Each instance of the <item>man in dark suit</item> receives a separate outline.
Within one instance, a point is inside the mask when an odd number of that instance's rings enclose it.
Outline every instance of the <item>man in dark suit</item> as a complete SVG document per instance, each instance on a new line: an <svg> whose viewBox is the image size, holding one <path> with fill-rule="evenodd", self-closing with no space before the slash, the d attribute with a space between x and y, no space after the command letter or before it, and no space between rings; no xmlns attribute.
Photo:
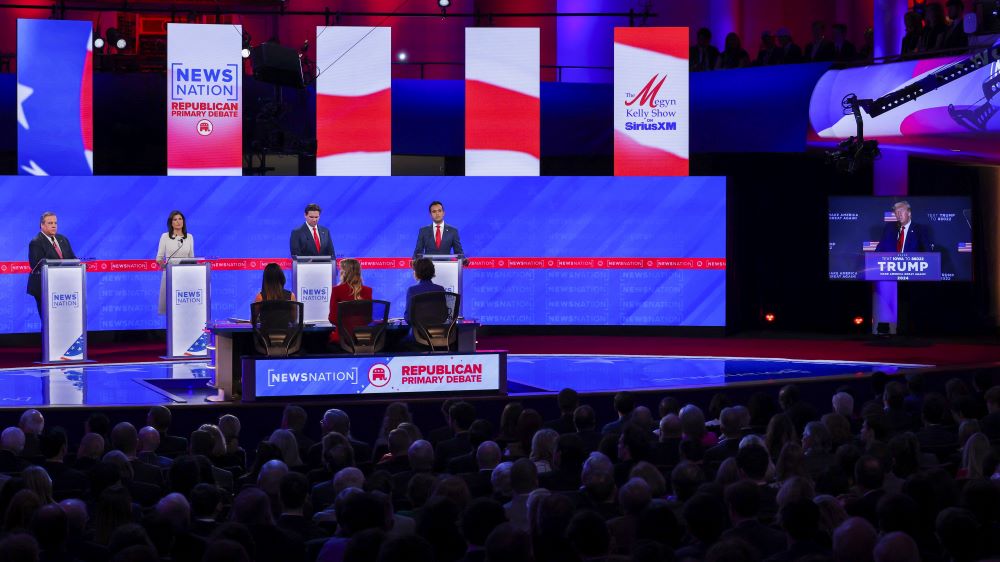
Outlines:
<svg viewBox="0 0 1000 562"><path fill-rule="evenodd" d="M334 246L328 229L318 224L321 212L319 205L312 203L305 207L305 224L292 231L290 237L290 255L295 256L335 256Z"/></svg>
<svg viewBox="0 0 1000 562"><path fill-rule="evenodd" d="M895 223L886 223L876 252L928 252L932 250L932 245L926 235L923 228L913 224L911 220L911 205L906 201L899 201L893 205L893 211L897 219Z"/></svg>
<svg viewBox="0 0 1000 562"><path fill-rule="evenodd" d="M778 46L777 64L796 64L802 62L802 50L793 40L789 31L787 28L779 28L776 35Z"/></svg>
<svg viewBox="0 0 1000 562"><path fill-rule="evenodd" d="M178 436L169 435L168 432L172 419L172 412L165 406L152 406L147 415L147 425L156 429L160 434L160 444L158 450L159 454L172 458L187 452L188 446L188 442L186 438Z"/></svg>
<svg viewBox="0 0 1000 562"><path fill-rule="evenodd" d="M561 434L574 433L576 429L573 418L574 412L579 405L578 394L576 391L570 388L564 388L559 393L557 397L560 413L559 418L545 422L542 427L554 430Z"/></svg>
<svg viewBox="0 0 1000 562"><path fill-rule="evenodd" d="M438 443L435 449L435 468L437 472L443 472L452 458L465 454L473 450L473 446L471 442L469 428L475 420L476 414L475 406L465 401L456 402L450 409L449 416L455 434L453 438Z"/></svg>
<svg viewBox="0 0 1000 562"><path fill-rule="evenodd" d="M705 462L716 467L728 458L736 456L741 438L742 438L741 429L743 425L743 416L739 406L723 408L720 414L720 425L723 433L723 437L718 444L708 449L705 453Z"/></svg>
<svg viewBox="0 0 1000 562"><path fill-rule="evenodd" d="M59 500L71 497L79 497L89 488L89 480L85 474L70 467L63 462L67 452L68 443L65 431L59 427L53 427L41 436L41 453L46 459L42 465L51 477L54 497Z"/></svg>
<svg viewBox="0 0 1000 562"><path fill-rule="evenodd" d="M40 232L29 242L29 262L30 270L26 292L34 297L40 318L43 318L42 309L42 290L41 267L39 263L41 260L72 259L76 258L69 241L65 236L57 233L58 227L57 216L51 212L46 212L41 215L40 224Z"/></svg>
<svg viewBox="0 0 1000 562"><path fill-rule="evenodd" d="M833 60L835 54L833 44L825 36L826 26L824 22L820 21L815 21L812 25L812 29L813 41L806 45L803 55L807 62L828 62Z"/></svg>
<svg viewBox="0 0 1000 562"><path fill-rule="evenodd" d="M138 432L132 424L127 422L121 422L112 429L111 438L113 448L123 452L133 469L134 480L155 486L161 489L165 486L163 471L157 466L145 463L137 458L138 442Z"/></svg>
<svg viewBox="0 0 1000 562"><path fill-rule="evenodd" d="M749 480L742 480L728 486L725 490L725 500L727 505L732 527L723 533L720 538L724 540L733 539L739 539L746 542L757 550L761 558L766 558L784 550L787 546L784 534L777 530L762 524L758 518L761 502L761 493L759 487Z"/></svg>
<svg viewBox="0 0 1000 562"><path fill-rule="evenodd" d="M413 257L416 258L422 255L447 255L453 253L457 255L464 254L460 239L458 230L452 226L444 224L445 213L442 202L435 201L430 204L429 209L432 220L432 225L421 227L419 231Z"/></svg>

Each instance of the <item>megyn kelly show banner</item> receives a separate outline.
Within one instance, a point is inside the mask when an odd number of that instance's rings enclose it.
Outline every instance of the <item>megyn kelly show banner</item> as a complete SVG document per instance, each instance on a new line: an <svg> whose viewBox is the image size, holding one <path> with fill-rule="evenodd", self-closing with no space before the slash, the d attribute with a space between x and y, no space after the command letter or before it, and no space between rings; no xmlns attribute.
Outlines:
<svg viewBox="0 0 1000 562"><path fill-rule="evenodd" d="M167 149L168 175L191 175L236 176L242 175L242 57L242 28L238 25L176 24L171 22L168 26L168 130Z"/></svg>
<svg viewBox="0 0 1000 562"><path fill-rule="evenodd" d="M689 66L689 28L653 28L614 28L614 175L619 176L635 175L654 176L685 176L689 174Z"/></svg>

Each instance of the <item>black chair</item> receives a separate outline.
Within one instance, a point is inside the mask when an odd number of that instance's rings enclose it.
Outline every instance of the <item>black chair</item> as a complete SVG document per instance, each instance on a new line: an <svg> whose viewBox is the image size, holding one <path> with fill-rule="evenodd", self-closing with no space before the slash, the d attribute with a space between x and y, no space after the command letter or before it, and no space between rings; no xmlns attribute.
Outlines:
<svg viewBox="0 0 1000 562"><path fill-rule="evenodd" d="M337 330L341 348L352 354L374 354L384 349L388 322L390 302L382 300L354 300L337 303Z"/></svg>
<svg viewBox="0 0 1000 562"><path fill-rule="evenodd" d="M254 345L257 352L269 356L288 356L296 353L301 349L304 320L304 307L302 303L294 301L271 301L254 302L251 306L251 320L254 338Z"/></svg>
<svg viewBox="0 0 1000 562"><path fill-rule="evenodd" d="M457 316L460 309L460 295L452 292L429 292L415 295L410 299L408 310L413 331L414 340L419 344L431 347L431 351L447 351L452 349L457 341L457 331L456 326Z"/></svg>

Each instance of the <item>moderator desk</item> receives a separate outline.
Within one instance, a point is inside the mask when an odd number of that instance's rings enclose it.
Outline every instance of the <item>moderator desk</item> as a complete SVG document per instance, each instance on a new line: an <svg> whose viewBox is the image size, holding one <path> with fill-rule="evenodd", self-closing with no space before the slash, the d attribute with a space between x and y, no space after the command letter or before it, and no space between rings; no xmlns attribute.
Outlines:
<svg viewBox="0 0 1000 562"><path fill-rule="evenodd" d="M208 324L207 329L211 332L215 350L209 355L214 364L215 378L215 386L218 390L218 395L214 401L230 401L234 399L234 389L240 395L242 376L242 366L241 357L255 355L251 324L245 322L215 321ZM325 344L328 335L332 330L332 325L327 322L304 325L303 350L304 354L328 354ZM476 349L476 333L480 323L470 320L462 320L456 326L458 332L457 353L474 353ZM393 323L387 328L386 349L382 354L393 353L408 332L410 326L400 323Z"/></svg>

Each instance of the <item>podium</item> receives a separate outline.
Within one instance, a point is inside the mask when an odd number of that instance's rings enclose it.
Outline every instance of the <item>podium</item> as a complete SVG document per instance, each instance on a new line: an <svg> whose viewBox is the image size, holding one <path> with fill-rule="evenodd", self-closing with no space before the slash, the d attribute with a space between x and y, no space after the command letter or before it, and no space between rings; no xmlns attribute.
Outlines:
<svg viewBox="0 0 1000 562"><path fill-rule="evenodd" d="M440 285L447 291L462 295L462 280L464 255L458 254L427 254L420 256L432 260L435 267L435 276L432 280L433 283ZM460 319L462 315L461 308L464 306L464 302L460 304L457 315Z"/></svg>
<svg viewBox="0 0 1000 562"><path fill-rule="evenodd" d="M941 254L936 252L910 252L906 253L884 252L865 252L865 266L861 278L866 281L942 281L941 264Z"/></svg>
<svg viewBox="0 0 1000 562"><path fill-rule="evenodd" d="M172 258L166 267L167 353L165 357L169 359L206 357L208 353L209 333L205 330L210 317L210 264L202 258Z"/></svg>
<svg viewBox="0 0 1000 562"><path fill-rule="evenodd" d="M304 323L324 323L328 322L335 269L335 264L333 258L329 256L293 256L292 273L292 285L298 301L304 304Z"/></svg>
<svg viewBox="0 0 1000 562"><path fill-rule="evenodd" d="M63 260L44 260L40 261L41 269L43 308L43 344L42 363L87 362L86 297L86 280L85 265L78 259L65 259Z"/></svg>

